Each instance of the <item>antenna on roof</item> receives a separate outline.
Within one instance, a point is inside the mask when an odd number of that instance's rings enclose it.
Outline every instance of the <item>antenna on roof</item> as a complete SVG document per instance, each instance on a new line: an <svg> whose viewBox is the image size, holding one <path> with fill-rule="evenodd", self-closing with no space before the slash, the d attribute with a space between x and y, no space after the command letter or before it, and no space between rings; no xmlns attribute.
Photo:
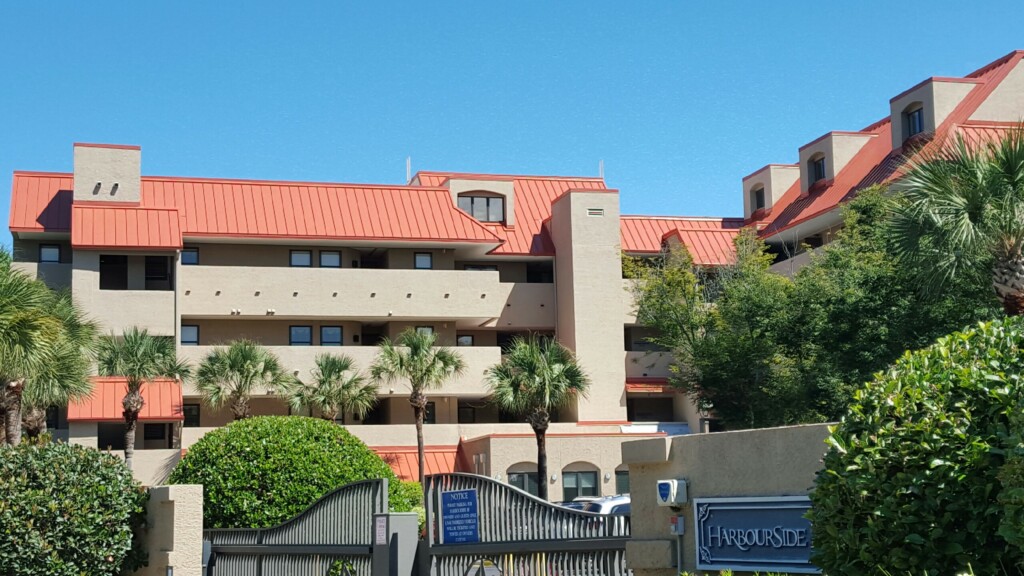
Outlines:
<svg viewBox="0 0 1024 576"><path fill-rule="evenodd" d="M603 159L599 159L599 177L603 179L604 177L604 163Z"/></svg>
<svg viewBox="0 0 1024 576"><path fill-rule="evenodd" d="M406 160L406 183L410 183L412 178L411 167L411 156L408 156Z"/></svg>

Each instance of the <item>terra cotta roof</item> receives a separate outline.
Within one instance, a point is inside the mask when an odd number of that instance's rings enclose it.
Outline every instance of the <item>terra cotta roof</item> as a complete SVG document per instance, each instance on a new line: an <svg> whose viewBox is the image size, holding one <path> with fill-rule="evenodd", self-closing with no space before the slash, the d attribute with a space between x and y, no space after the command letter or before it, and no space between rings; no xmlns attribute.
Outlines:
<svg viewBox="0 0 1024 576"><path fill-rule="evenodd" d="M122 401L127 391L127 383L123 377L92 377L93 391L89 398L69 403L67 417L68 422L120 422L124 420ZM139 415L139 421L179 421L184 419L182 407L182 393L180 383L171 379L156 379L145 383L140 390L145 404Z"/></svg>

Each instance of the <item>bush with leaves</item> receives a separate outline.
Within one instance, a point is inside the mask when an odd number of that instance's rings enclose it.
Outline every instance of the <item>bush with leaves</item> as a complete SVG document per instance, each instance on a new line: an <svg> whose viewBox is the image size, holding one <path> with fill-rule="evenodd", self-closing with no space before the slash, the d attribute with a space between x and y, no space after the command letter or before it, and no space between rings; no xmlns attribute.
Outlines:
<svg viewBox="0 0 1024 576"><path fill-rule="evenodd" d="M1024 398L1024 320L1010 317L946 336L929 348L908 354L856 393L848 414L829 437L830 448L812 494L811 518L815 553L813 561L828 574L875 575L880 565L893 573L953 574L971 567L979 574L997 574L1019 563L1024 556L999 533L1002 515L1000 473L1005 468L1005 454L1021 451L1014 417Z"/></svg>
<svg viewBox="0 0 1024 576"><path fill-rule="evenodd" d="M78 576L82 574L110 575L132 572L145 564L145 553L138 536L145 519L147 494L121 460L116 457L77 445L27 442L15 447L0 447L0 574L7 576Z"/></svg>
<svg viewBox="0 0 1024 576"><path fill-rule="evenodd" d="M253 528L273 526L298 514L330 491L349 483L367 479L386 478L389 482L391 509L403 512L411 510L408 492L396 478L391 468L375 453L342 426L316 418L293 416L261 416L237 421L207 434L191 447L170 475L170 484L201 484L204 488L204 527L209 528Z"/></svg>

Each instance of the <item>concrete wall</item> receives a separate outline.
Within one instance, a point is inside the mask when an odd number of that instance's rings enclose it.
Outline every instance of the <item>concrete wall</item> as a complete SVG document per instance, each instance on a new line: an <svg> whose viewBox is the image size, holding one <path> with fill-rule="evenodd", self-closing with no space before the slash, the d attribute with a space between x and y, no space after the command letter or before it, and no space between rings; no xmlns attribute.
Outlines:
<svg viewBox="0 0 1024 576"><path fill-rule="evenodd" d="M692 504L684 505L681 512L687 519L687 535L682 537L684 562L681 568L674 565L676 538L669 533L669 518L675 514L670 508L658 506L656 500L656 481L666 479L687 479L688 498L803 495L810 491L827 449L824 441L828 434L828 424L692 435L634 441L621 444L622 460L630 469L632 518L645 520L632 522L633 540L627 546L627 560L637 576L676 576L680 570L695 570L694 522Z"/></svg>
<svg viewBox="0 0 1024 576"><path fill-rule="evenodd" d="M42 281L52 289L59 290L70 288L72 279L72 265L69 263L44 263L16 261L11 263L12 269L19 270L31 277Z"/></svg>
<svg viewBox="0 0 1024 576"><path fill-rule="evenodd" d="M302 250L311 252L312 267L320 267L320 251L341 252L341 268L352 268L352 260L360 260L360 254L351 248L303 245L245 244L195 243L186 242L185 248L199 248L199 266L235 266L258 267L290 267L290 255L292 250ZM273 274L273 271L263 270L260 274Z"/></svg>
<svg viewBox="0 0 1024 576"><path fill-rule="evenodd" d="M154 486L149 492L150 497L147 507L147 525L144 537L149 556L148 566L136 572L136 576L167 576L169 568L173 568L174 576L202 576L203 487L199 485Z"/></svg>
<svg viewBox="0 0 1024 576"><path fill-rule="evenodd" d="M1014 68L986 100L978 108L971 116L970 120L989 121L1016 122L1024 121L1024 62L1018 62Z"/></svg>
<svg viewBox="0 0 1024 576"><path fill-rule="evenodd" d="M141 151L138 147L82 145L75 144L74 149L74 197L75 202L96 201L126 203L139 203L141 195Z"/></svg>
<svg viewBox="0 0 1024 576"><path fill-rule="evenodd" d="M135 254L129 255L129 290L99 290L99 252L76 250L73 257L72 282L73 296L82 309L99 323L101 333L120 333L126 328L134 326L147 329L152 335L175 336L177 321L174 291L138 289L144 284L143 255Z"/></svg>
<svg viewBox="0 0 1024 576"><path fill-rule="evenodd" d="M562 344L574 351L591 381L588 397L579 401L575 414L566 414L568 418L593 421L621 421L625 419L624 364L622 360L623 342L623 325L616 320L623 317L624 296L621 282L621 261L619 197L617 192L570 192L561 196L552 206L552 237L558 256L555 261L555 286L557 297L557 337Z"/></svg>

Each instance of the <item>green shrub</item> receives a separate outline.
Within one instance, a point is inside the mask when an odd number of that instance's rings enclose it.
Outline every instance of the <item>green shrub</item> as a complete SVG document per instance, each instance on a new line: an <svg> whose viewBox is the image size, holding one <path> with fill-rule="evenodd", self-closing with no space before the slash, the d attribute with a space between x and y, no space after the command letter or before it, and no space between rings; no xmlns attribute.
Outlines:
<svg viewBox="0 0 1024 576"><path fill-rule="evenodd" d="M144 523L147 494L120 459L82 446L63 444L36 445L24 443L16 447L0 446L0 574L7 576L78 576L82 574L110 575L132 572L146 563L138 532Z"/></svg>
<svg viewBox="0 0 1024 576"><path fill-rule="evenodd" d="M385 478L389 480L391 509L402 512L411 510L407 494L387 463L343 427L321 419L295 416L264 416L237 421L207 434L191 447L168 479L171 484L201 484L204 488L204 527L209 528L270 527L294 516L332 490L349 483L367 479Z"/></svg>
<svg viewBox="0 0 1024 576"><path fill-rule="evenodd" d="M1003 510L999 500L1001 488L999 477L1007 452L1020 452L1011 417L1022 405L1024 366L1024 320L1009 318L945 337L927 349L908 354L857 392L847 417L833 431L824 468L817 476L809 517L813 524L814 562L827 573L848 575L877 574L880 566L895 574L905 573L952 574L966 571L969 563L978 574L998 574L1021 561L1021 549L1009 545L999 532ZM1020 478L1008 469L1003 476Z"/></svg>

